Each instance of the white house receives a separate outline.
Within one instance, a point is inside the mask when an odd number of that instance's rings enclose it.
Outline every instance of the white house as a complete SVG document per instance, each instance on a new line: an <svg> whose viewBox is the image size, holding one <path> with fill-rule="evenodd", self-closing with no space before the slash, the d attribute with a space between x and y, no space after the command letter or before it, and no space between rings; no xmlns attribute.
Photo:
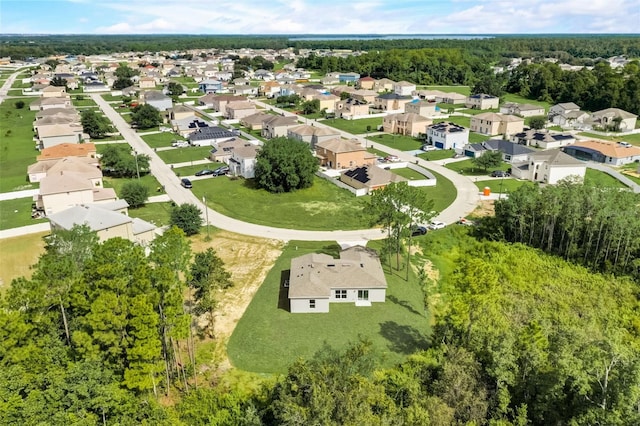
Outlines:
<svg viewBox="0 0 640 426"><path fill-rule="evenodd" d="M247 142L244 145L235 147L231 153L229 160L230 173L236 176L241 176L247 179L255 178L255 169L258 146Z"/></svg>
<svg viewBox="0 0 640 426"><path fill-rule="evenodd" d="M454 149L463 147L468 143L469 137L469 129L451 122L443 122L427 126L426 131L426 139L428 143L433 145L437 148L444 149Z"/></svg>
<svg viewBox="0 0 640 426"><path fill-rule="evenodd" d="M620 166L638 161L640 161L640 148L626 144L621 144L612 142L598 141L583 141L577 142L564 148L564 152L580 160L593 161L615 166Z"/></svg>
<svg viewBox="0 0 640 426"><path fill-rule="evenodd" d="M538 131L531 129L526 131L514 134L511 138L511 141L515 143L527 146L531 146L544 149L553 149L558 148L572 144L576 141L573 135L569 133L553 133L547 130L542 130Z"/></svg>
<svg viewBox="0 0 640 426"><path fill-rule="evenodd" d="M519 163L513 164L512 171L512 175L517 178L548 184L554 184L563 179L570 177L574 177L583 180L586 172L586 165L582 162L566 154L558 149L554 149L533 153L529 155L527 161Z"/></svg>
<svg viewBox="0 0 640 426"><path fill-rule="evenodd" d="M329 303L352 303L358 306L371 306L372 302L385 302L387 284L378 255L373 251L361 246L355 246L342 251L338 260L326 254L312 253L292 259L289 279L283 284L289 287L288 294L291 313L329 313Z"/></svg>
<svg viewBox="0 0 640 426"><path fill-rule="evenodd" d="M411 96L412 94L416 89L416 84L405 81L399 81L401 82L397 82L393 83L393 92L401 96Z"/></svg>
<svg viewBox="0 0 640 426"><path fill-rule="evenodd" d="M541 106L529 104L510 103L506 103L500 107L500 113L517 115L521 117L545 116L545 108Z"/></svg>
<svg viewBox="0 0 640 426"><path fill-rule="evenodd" d="M464 105L468 108L477 109L481 110L498 108L499 104L499 98L495 96L486 94L476 94L468 96Z"/></svg>

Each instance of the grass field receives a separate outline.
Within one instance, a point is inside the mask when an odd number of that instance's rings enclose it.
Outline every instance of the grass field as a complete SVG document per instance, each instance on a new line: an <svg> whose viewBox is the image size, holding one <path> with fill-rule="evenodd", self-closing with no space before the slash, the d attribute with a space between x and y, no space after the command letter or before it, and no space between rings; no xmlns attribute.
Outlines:
<svg viewBox="0 0 640 426"><path fill-rule="evenodd" d="M140 218L157 226L164 226L169 224L172 205L172 202L163 202L161 203L149 203L142 207L134 209L129 209L128 212L130 217Z"/></svg>
<svg viewBox="0 0 640 426"><path fill-rule="evenodd" d="M83 95L79 95L72 97L72 102L75 107L97 107L97 104L90 98ZM81 99L78 99L78 96L81 96Z"/></svg>
<svg viewBox="0 0 640 426"><path fill-rule="evenodd" d="M25 189L33 189L38 187L28 182L26 172L29 165L34 163L38 152L35 148L34 135L32 125L36 112L28 110L28 106L35 98L8 99L0 105L0 118L1 122L0 129L0 192L7 192ZM22 100L26 103L24 108L19 110L14 107L17 100Z"/></svg>
<svg viewBox="0 0 640 426"><path fill-rule="evenodd" d="M173 169L176 176L189 176L193 175L197 172L204 169L214 170L219 167L226 165L225 163L212 162L208 164L204 164L189 166L182 167Z"/></svg>
<svg viewBox="0 0 640 426"><path fill-rule="evenodd" d="M33 201L32 197L26 197L17 199L0 201L0 229L7 229L40 223L46 221L43 219L38 219L36 220L31 218L32 206Z"/></svg>
<svg viewBox="0 0 640 426"><path fill-rule="evenodd" d="M181 163L200 160L207 159L211 150L211 146L204 146L202 147L192 147L178 148L162 151L158 151L157 154L164 162L168 164Z"/></svg>
<svg viewBox="0 0 640 426"><path fill-rule="evenodd" d="M412 169L408 168L401 168L397 169L393 169L392 172L409 180L421 180L426 179L428 178L424 175Z"/></svg>
<svg viewBox="0 0 640 426"><path fill-rule="evenodd" d="M612 188L629 188L618 180L610 175L604 172L597 170L587 168L584 181L584 185Z"/></svg>
<svg viewBox="0 0 640 426"><path fill-rule="evenodd" d="M133 181L138 181L137 177L131 178L123 178L103 177L103 183L105 187L110 188L114 188L118 196L120 196L123 185L128 182ZM162 193L158 191L160 184L152 174L147 174L145 175L141 175L139 182L148 188L149 192L149 196L158 195Z"/></svg>
<svg viewBox="0 0 640 426"><path fill-rule="evenodd" d="M481 192L485 187L489 187L492 193L507 193L512 192L524 185L533 185L531 181L518 180L510 178L503 179L499 179L480 181L476 181L475 184Z"/></svg>
<svg viewBox="0 0 640 426"><path fill-rule="evenodd" d="M408 283L395 274L386 274L388 289L385 303L375 303L370 307L356 307L351 303L331 303L329 313L315 314L291 314L288 309L286 288L282 287L283 278L290 268L291 259L307 253L321 252L337 256L339 246L325 242L290 242L264 281L236 327L228 343L228 355L234 366L243 370L264 373L281 373L286 371L287 366L300 357L309 359L326 343L339 350L343 350L347 345L361 338L369 339L372 344L372 349L383 366L392 366L402 361L410 354L427 347L430 331L428 319L425 315L422 302L423 295L412 273Z"/></svg>
<svg viewBox="0 0 640 426"><path fill-rule="evenodd" d="M510 163L503 162L500 166L492 168L485 170L479 167L474 165L472 159L462 161L458 162L453 162L446 165L446 167L457 172L461 172L466 175L477 176L488 175L494 170L503 170L505 171L511 167Z"/></svg>
<svg viewBox="0 0 640 426"><path fill-rule="evenodd" d="M437 183L435 187L422 187L420 188L428 197L434 201L433 210L437 212L441 212L450 205L451 205L457 196L457 190L451 181L432 170L428 170L437 178Z"/></svg>
<svg viewBox="0 0 640 426"><path fill-rule="evenodd" d="M256 188L253 180L221 178L193 181L193 192L200 198L206 194L207 204L216 211L237 219L253 223L283 228L317 230L343 230L368 228L369 222L363 211L367 197L356 197L346 190L342 189L323 179L316 177L313 187L289 193L275 194Z"/></svg>
<svg viewBox="0 0 640 426"><path fill-rule="evenodd" d="M367 125L372 129L369 131L376 131L378 126L382 125L382 118L378 117L376 118L366 118L354 120L347 120L338 118L322 120L322 123L335 128L354 134L367 134Z"/></svg>
<svg viewBox="0 0 640 426"><path fill-rule="evenodd" d="M419 90L436 90L447 93L452 92L461 94L467 96L469 96L471 92L470 86L418 86Z"/></svg>
<svg viewBox="0 0 640 426"><path fill-rule="evenodd" d="M400 135L384 134L379 134L367 138L373 143L381 144L402 151L411 151L419 149L424 144L423 140L414 138L409 136Z"/></svg>
<svg viewBox="0 0 640 426"><path fill-rule="evenodd" d="M488 140L492 138L490 135L486 135L474 132L469 132L469 143L480 143Z"/></svg>
<svg viewBox="0 0 640 426"><path fill-rule="evenodd" d="M32 273L30 266L36 263L39 257L44 251L44 244L43 237L49 234L47 231L43 233L31 234L22 236L4 239L0 239L0 294L7 289L13 279L23 277L30 278Z"/></svg>
<svg viewBox="0 0 640 426"><path fill-rule="evenodd" d="M171 142L175 140L186 140L181 136L177 135L171 132L163 132L146 135L142 135L141 138L152 148L168 147L171 146Z"/></svg>
<svg viewBox="0 0 640 426"><path fill-rule="evenodd" d="M462 113L472 115L477 115L485 113L493 112L495 113L499 112L499 108L495 108L493 109L486 109L482 110L478 109L464 109L458 110L455 112Z"/></svg>
<svg viewBox="0 0 640 426"><path fill-rule="evenodd" d="M616 136L604 136L593 133L585 132L579 132L578 135L595 139L599 139L604 140L616 142L625 141L637 146L640 146L640 134L614 135Z"/></svg>
<svg viewBox="0 0 640 426"><path fill-rule="evenodd" d="M528 99L516 94L507 93L500 97L501 103L512 102L524 104L529 104L544 107L546 112L551 108L551 104L547 102Z"/></svg>
<svg viewBox="0 0 640 426"><path fill-rule="evenodd" d="M418 155L418 157L428 161L433 161L451 158L455 156L455 151L451 150L436 150L422 153Z"/></svg>

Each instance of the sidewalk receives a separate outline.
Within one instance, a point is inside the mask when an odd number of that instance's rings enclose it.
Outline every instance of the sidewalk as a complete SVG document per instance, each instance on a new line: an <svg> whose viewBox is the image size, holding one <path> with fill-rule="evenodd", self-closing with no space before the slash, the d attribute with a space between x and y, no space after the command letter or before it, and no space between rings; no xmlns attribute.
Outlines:
<svg viewBox="0 0 640 426"><path fill-rule="evenodd" d="M15 228L8 229L4 230L0 230L0 239L22 236L24 235L50 231L50 224L48 220L46 222Z"/></svg>
<svg viewBox="0 0 640 426"><path fill-rule="evenodd" d="M39 189L32 189L30 190L26 190L9 192L5 193L0 193L0 201L32 197L35 195L39 194Z"/></svg>

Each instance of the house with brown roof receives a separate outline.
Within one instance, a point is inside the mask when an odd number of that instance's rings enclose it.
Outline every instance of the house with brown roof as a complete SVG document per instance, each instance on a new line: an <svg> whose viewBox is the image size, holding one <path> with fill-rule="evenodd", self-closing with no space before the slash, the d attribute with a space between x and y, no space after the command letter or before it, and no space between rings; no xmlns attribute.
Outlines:
<svg viewBox="0 0 640 426"><path fill-rule="evenodd" d="M250 115L244 117L240 119L240 124L245 127L251 130L261 130L262 128L263 121L274 116L273 114L266 113L262 111L258 111Z"/></svg>
<svg viewBox="0 0 640 426"><path fill-rule="evenodd" d="M393 86L394 88L395 81L392 80L387 78L382 78L375 81L373 86L373 90L377 92L388 91L393 91Z"/></svg>
<svg viewBox="0 0 640 426"><path fill-rule="evenodd" d="M470 129L471 131L488 135L495 135L504 134L508 137L513 134L522 132L524 128L524 119L513 115L506 115L488 112L472 116L470 122Z"/></svg>
<svg viewBox="0 0 640 426"><path fill-rule="evenodd" d="M297 117L293 116L283 116L275 115L264 120L261 131L261 136L265 138L269 139L277 137L285 137L289 129L298 125Z"/></svg>
<svg viewBox="0 0 640 426"><path fill-rule="evenodd" d="M628 144L611 142L599 141L589 140L591 141L580 141L565 147L564 152L580 160L587 161L592 161L606 164L614 166L619 166L635 162L640 160L640 148Z"/></svg>
<svg viewBox="0 0 640 426"><path fill-rule="evenodd" d="M376 163L376 155L368 152L359 141L354 139L350 140L343 139L339 137L335 137L330 139L319 142L315 145L315 152L316 156L320 161L320 165L332 169L342 169L372 165Z"/></svg>
<svg viewBox="0 0 640 426"><path fill-rule="evenodd" d="M517 178L547 184L555 184L562 180L570 177L583 180L586 173L586 167L585 163L570 156L558 149L552 149L529 154L526 161L512 164L512 175Z"/></svg>
<svg viewBox="0 0 640 426"><path fill-rule="evenodd" d="M340 181L356 189L366 189L368 193L377 189L382 188L393 182L400 182L408 180L399 175L374 165L367 165L365 166L357 167L346 171L340 174Z"/></svg>
<svg viewBox="0 0 640 426"><path fill-rule="evenodd" d="M97 151L94 143L85 143L81 144L71 143L72 144L66 143L42 149L39 156L35 160L40 161L55 160L67 157L82 157L94 159L97 165Z"/></svg>
<svg viewBox="0 0 640 426"><path fill-rule="evenodd" d="M248 100L246 96L224 95L216 95L210 98L211 108L218 112L225 113L227 105L232 102L243 102Z"/></svg>
<svg viewBox="0 0 640 426"><path fill-rule="evenodd" d="M369 76L365 76L367 77L362 77L358 80L357 87L361 89L363 89L372 90L374 86L375 80L375 79Z"/></svg>
<svg viewBox="0 0 640 426"><path fill-rule="evenodd" d="M256 112L256 107L254 103L244 100L246 101L235 101L227 103L225 110L225 117L229 119L238 119L238 120L251 115Z"/></svg>
<svg viewBox="0 0 640 426"><path fill-rule="evenodd" d="M57 173L48 173L40 182L40 188L39 193L36 197L36 208L44 212L47 216L56 213L74 206L84 204L108 202L115 201L117 198L114 188L103 188L101 178L98 183L93 183L94 180L87 177L84 173L79 173L61 171Z"/></svg>
<svg viewBox="0 0 640 426"><path fill-rule="evenodd" d="M28 166L27 171L28 178L30 183L40 182L40 180L46 176L50 169L52 169L57 163L70 160L97 169L99 164L97 158L79 157L68 157L61 159L42 160Z"/></svg>
<svg viewBox="0 0 640 426"><path fill-rule="evenodd" d="M308 143L312 149L314 147L320 142L334 138L339 137L341 133L337 130L329 127L317 127L306 124L301 124L287 130L287 138L293 139Z"/></svg>
<svg viewBox="0 0 640 426"><path fill-rule="evenodd" d="M279 95L280 89L280 83L275 81L266 81L263 83L261 83L258 89L258 95L264 96L268 98L272 98Z"/></svg>
<svg viewBox="0 0 640 426"><path fill-rule="evenodd" d="M387 284L379 258L373 250L360 246L355 246L342 251L337 259L325 254L312 253L291 259L289 278L284 284L288 289L288 296L291 313L328 313L330 303L352 303L356 306L371 306L372 303L385 301Z"/></svg>
<svg viewBox="0 0 640 426"><path fill-rule="evenodd" d="M387 133L398 134L415 137L420 135L426 133L426 128L433 123L432 119L413 113L399 113L397 114L389 114L383 118L383 131Z"/></svg>

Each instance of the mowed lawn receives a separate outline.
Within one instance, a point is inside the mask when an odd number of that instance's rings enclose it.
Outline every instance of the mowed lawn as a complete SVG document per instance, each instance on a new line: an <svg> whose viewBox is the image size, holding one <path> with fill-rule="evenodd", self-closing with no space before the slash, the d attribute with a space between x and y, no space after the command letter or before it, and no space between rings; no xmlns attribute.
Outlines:
<svg viewBox="0 0 640 426"><path fill-rule="evenodd" d="M207 159L211 150L211 146L203 146L201 147L188 147L171 149L169 150L157 151L157 155L167 164L183 163Z"/></svg>
<svg viewBox="0 0 640 426"><path fill-rule="evenodd" d="M481 193L485 187L489 187L492 193L508 193L514 191L522 186L527 185L531 186L533 183L529 181L513 179L514 178L506 178L502 179L497 179L477 181L475 183Z"/></svg>
<svg viewBox="0 0 640 426"><path fill-rule="evenodd" d="M141 138L146 142L148 146L152 148L170 147L173 140L186 140L181 136L177 135L171 132L162 132L146 135L141 135Z"/></svg>
<svg viewBox="0 0 640 426"><path fill-rule="evenodd" d="M103 180L104 187L110 188L114 188L118 196L121 197L122 188L127 182L138 181L137 177L129 178L117 178L105 176ZM150 173L146 174L141 174L139 182L146 187L147 187L149 195L150 196L158 195L164 193L164 191L158 191L160 185L156 178Z"/></svg>
<svg viewBox="0 0 640 426"><path fill-rule="evenodd" d="M585 185L590 186L594 186L612 188L629 188L618 180L612 176L604 172L598 170L587 168L584 181Z"/></svg>
<svg viewBox="0 0 640 426"><path fill-rule="evenodd" d="M288 244L261 286L236 327L228 343L227 351L233 365L241 370L263 373L282 373L298 358L310 359L325 343L341 351L350 343L362 338L370 340L375 354L383 366L391 366L397 364L416 351L428 348L430 330L428 319L425 315L422 302L423 294L412 273L408 282L404 281L404 272L386 274L388 286L385 303L373 303L371 307L357 307L352 303L331 303L329 313L307 314L291 314L288 310L287 290L282 284L289 271L291 259L311 252L324 253L337 257L339 248L335 243L323 242L292 242Z"/></svg>
<svg viewBox="0 0 640 426"><path fill-rule="evenodd" d="M356 197L348 191L320 178L316 178L312 187L290 193L274 194L255 187L254 181L240 178L219 177L208 179L193 181L193 191L200 199L205 195L209 207L225 215L252 223L282 228L314 230L343 230L364 229L369 227L369 221L363 211L367 201L367 197Z"/></svg>
<svg viewBox="0 0 640 426"><path fill-rule="evenodd" d="M471 86L418 86L418 90L437 90L443 92L448 93L452 92L461 94L467 96L469 96L471 92Z"/></svg>
<svg viewBox="0 0 640 426"><path fill-rule="evenodd" d="M321 123L353 134L367 134L367 126L370 126L370 132L376 132L378 126L382 125L382 120L381 116L376 118L367 118L352 120L347 120L339 118L322 120Z"/></svg>
<svg viewBox="0 0 640 426"><path fill-rule="evenodd" d="M36 189L39 185L29 183L27 176L27 167L36 162L36 157L39 153L35 148L35 143L33 139L34 133L32 127L36 112L29 110L29 105L35 98L22 98L20 99L7 99L0 106L0 118L1 122L0 129L0 192L8 192L27 189ZM20 100L25 101L25 107L17 110L14 103Z"/></svg>
<svg viewBox="0 0 640 426"><path fill-rule="evenodd" d="M446 165L446 167L452 170L459 172L466 175L477 176L483 176L490 175L492 171L497 170L501 170L505 171L512 167L510 164L503 161L500 166L496 167L489 168L485 170L481 167L479 167L474 164L472 158L467 160L456 162L452 162Z"/></svg>
<svg viewBox="0 0 640 426"><path fill-rule="evenodd" d="M372 136L367 139L373 143L377 143L402 151L413 151L419 149L424 144L424 140L417 139L409 136L388 134L377 134L379 135Z"/></svg>
<svg viewBox="0 0 640 426"><path fill-rule="evenodd" d="M4 200L0 201L0 230L8 229L25 226L46 222L46 219L32 219L31 216L33 200L31 196L23 198L8 200Z"/></svg>
<svg viewBox="0 0 640 426"><path fill-rule="evenodd" d="M457 190L453 183L440 174L433 171L434 170L428 170L437 178L437 184L433 187L423 187L419 188L426 194L426 196L434 201L433 210L437 212L441 212L450 205L451 205L457 196Z"/></svg>
<svg viewBox="0 0 640 426"><path fill-rule="evenodd" d="M169 225L172 206L172 202L162 202L160 203L148 203L144 206L134 209L129 208L128 211L130 217L140 218L157 226L162 226Z"/></svg>

